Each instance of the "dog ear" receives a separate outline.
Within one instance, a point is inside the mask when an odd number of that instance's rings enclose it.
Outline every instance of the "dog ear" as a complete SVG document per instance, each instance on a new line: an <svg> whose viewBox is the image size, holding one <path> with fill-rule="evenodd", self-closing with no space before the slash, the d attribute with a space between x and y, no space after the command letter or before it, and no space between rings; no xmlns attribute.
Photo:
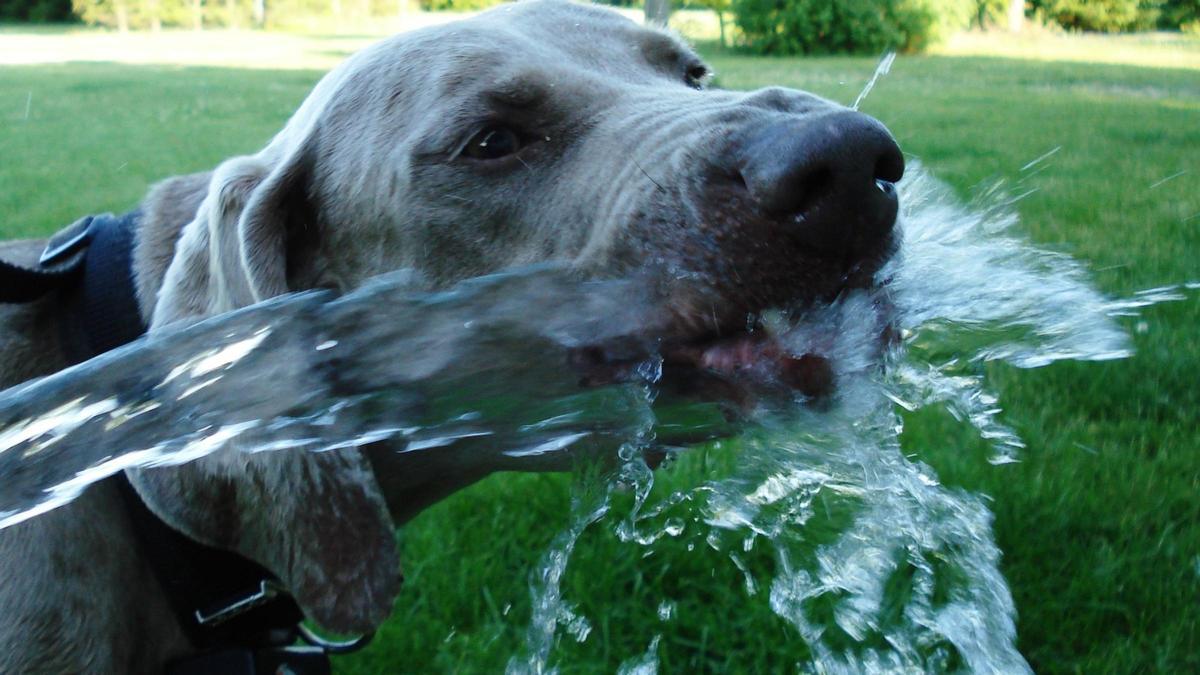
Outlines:
<svg viewBox="0 0 1200 675"><path fill-rule="evenodd" d="M213 172L208 189L192 221L184 227L158 293L151 324L155 328L182 320L201 318L251 304L288 291L289 243L310 237L314 225L306 194L311 157L308 144L302 139L291 141L286 130L257 155L234 158L223 163Z"/></svg>
<svg viewBox="0 0 1200 675"><path fill-rule="evenodd" d="M150 509L170 525L201 542L239 552L274 572L292 593L308 617L329 630L345 633L371 631L388 615L400 584L393 523L368 462L357 450L315 453L299 450L255 453L229 447L184 465L128 471L131 481ZM293 290L289 288L289 270L313 259L306 228L313 227L307 193L313 158L312 129L326 86L319 86L285 128L260 154L228 160L214 171L194 219L183 229L159 290L151 322L151 333L170 324L189 323Z"/></svg>
<svg viewBox="0 0 1200 675"><path fill-rule="evenodd" d="M392 521L368 463L358 451L250 453L230 447L181 466L128 471L129 478L150 509L169 525L202 543L238 552L271 570L289 590L309 619L326 629L341 633L365 633L375 630L390 613L401 579Z"/></svg>

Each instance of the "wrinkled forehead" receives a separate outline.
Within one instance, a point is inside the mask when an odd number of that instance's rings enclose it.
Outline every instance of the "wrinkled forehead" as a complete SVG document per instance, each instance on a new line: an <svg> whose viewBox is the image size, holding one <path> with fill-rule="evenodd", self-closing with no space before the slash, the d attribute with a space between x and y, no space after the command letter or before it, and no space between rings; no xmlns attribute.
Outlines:
<svg viewBox="0 0 1200 675"><path fill-rule="evenodd" d="M597 76L616 83L631 84L651 83L660 78L682 83L687 72L703 64L698 56L680 40L664 32L647 29L613 11L602 8L553 0L533 0L503 6L468 19L397 37L387 49L401 50L407 77L418 76L445 97L467 90L489 87L506 78L545 76L550 79L571 75L578 77Z"/></svg>
<svg viewBox="0 0 1200 675"><path fill-rule="evenodd" d="M477 17L471 22L487 32L496 26L504 26L514 54L540 52L538 56L589 68L619 77L638 79L651 75L665 75L673 79L688 66L699 62L699 58L682 42L670 34L646 28L611 10L598 7L550 0L524 2L510 5Z"/></svg>

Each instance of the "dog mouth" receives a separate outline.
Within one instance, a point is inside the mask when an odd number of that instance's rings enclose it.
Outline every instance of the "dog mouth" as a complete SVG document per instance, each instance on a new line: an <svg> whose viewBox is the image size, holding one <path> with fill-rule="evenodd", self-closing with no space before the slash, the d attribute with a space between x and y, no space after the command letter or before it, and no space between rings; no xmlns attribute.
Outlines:
<svg viewBox="0 0 1200 675"><path fill-rule="evenodd" d="M822 289L812 291L805 297L794 294L767 311L740 311L733 302L724 317L709 311L705 329L680 329L659 341L658 352L662 360L662 384L683 393L743 402L769 397L800 398L808 402L820 402L833 396L836 384L835 361L840 337L836 326L816 316L835 307L851 294L862 294L870 298L875 310L870 318L879 334L879 346L885 345L889 338L889 319L882 292L885 285L875 277L890 254L889 249L888 254L848 267L846 273ZM697 322L680 316L676 326L695 326Z"/></svg>
<svg viewBox="0 0 1200 675"><path fill-rule="evenodd" d="M877 276L895 250L894 238L871 255L834 271L831 265L803 272L758 278L761 284L739 286L699 281L696 276L680 275L675 285L668 281L651 294L650 319L639 336L574 349L570 363L582 376L582 384L594 386L620 382L649 381L661 392L719 403L736 412L747 412L762 402L820 404L835 395L841 338L838 325L829 319L829 312L856 293L872 299L876 309L869 318L878 334L880 348L888 342L889 320L883 291L887 282Z"/></svg>
<svg viewBox="0 0 1200 675"><path fill-rule="evenodd" d="M705 398L731 399L735 402L747 402L753 393L782 395L797 394L810 401L828 397L834 390L834 372L832 363L827 355L808 351L799 353L785 346L785 342L755 321L750 329L724 336L664 342L659 351L662 361L662 384L683 393L698 394Z"/></svg>
<svg viewBox="0 0 1200 675"><path fill-rule="evenodd" d="M582 375L582 385L595 386L623 382L648 381L663 392L687 398L717 402L734 411L747 412L762 402L820 404L835 395L839 336L836 322L812 317L829 312L840 300L827 303L810 303L784 311L730 313L741 320L717 323L709 317L707 330L675 328L603 345L592 345L573 351L570 364ZM874 300L876 307L871 319L880 347L887 343L889 333L884 303ZM861 291L876 299L878 288Z"/></svg>

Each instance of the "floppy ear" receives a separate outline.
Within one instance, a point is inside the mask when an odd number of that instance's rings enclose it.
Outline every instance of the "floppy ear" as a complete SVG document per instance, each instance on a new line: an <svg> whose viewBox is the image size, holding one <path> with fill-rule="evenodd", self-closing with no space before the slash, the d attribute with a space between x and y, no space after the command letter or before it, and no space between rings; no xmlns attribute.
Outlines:
<svg viewBox="0 0 1200 675"><path fill-rule="evenodd" d="M186 225L177 243L174 258L166 271L151 321L152 329L183 320L193 320L245 306L288 291L288 252L289 244L311 237L314 226L306 195L311 156L308 144L302 140L291 144L283 133L259 154L227 160L213 173L206 193L193 221Z"/></svg>
<svg viewBox="0 0 1200 675"><path fill-rule="evenodd" d="M395 548L393 524L367 460L356 450L317 453L300 450L252 453L229 446L197 461L179 466L129 471L131 481L152 510L173 527L202 542L236 551L263 565L279 577L309 617L327 629L347 633L373 630L388 614L399 587L399 563ZM309 235L296 230L312 226L305 205L311 155L303 127L294 120L261 154L229 160L216 170L194 220L184 228L160 289L151 323L151 332L169 324L186 323L288 292L289 255L310 256L314 253L296 244Z"/></svg>
<svg viewBox="0 0 1200 675"><path fill-rule="evenodd" d="M250 453L230 447L181 466L129 471L130 480L152 511L172 527L205 544L234 551L261 564L277 576L309 618L326 629L342 633L365 633L375 630L389 614L402 582L392 522L370 466L356 449L319 453L303 451Z"/></svg>

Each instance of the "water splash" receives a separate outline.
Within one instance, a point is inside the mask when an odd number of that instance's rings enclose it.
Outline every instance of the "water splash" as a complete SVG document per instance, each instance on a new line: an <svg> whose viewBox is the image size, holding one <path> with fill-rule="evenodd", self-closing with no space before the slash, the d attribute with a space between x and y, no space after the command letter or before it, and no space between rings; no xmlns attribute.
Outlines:
<svg viewBox="0 0 1200 675"><path fill-rule="evenodd" d="M628 282L582 282L564 271L545 266L474 280L445 293L422 292L410 274L387 275L344 297L318 292L284 296L178 330L167 330L45 378L0 393L0 527L7 527L67 503L89 485L124 469L180 464L202 457L236 440L246 451L331 450L393 439L402 454L485 437L498 455L491 462L553 465L577 446L611 443L613 447L642 433L651 403L643 382L580 389L580 373L567 366L572 350L596 340L628 335L646 324L635 300L640 291Z"/></svg>
<svg viewBox="0 0 1200 675"><path fill-rule="evenodd" d="M639 657L629 659L621 663L617 671L617 675L656 675L658 671L658 661L657 654L658 646L661 640L661 635L656 635L650 642L644 654Z"/></svg>
<svg viewBox="0 0 1200 675"><path fill-rule="evenodd" d="M856 98L850 108L857 111L861 103L872 90L880 78L889 73L896 57L896 52L891 51L884 53L870 79Z"/></svg>
<svg viewBox="0 0 1200 675"><path fill-rule="evenodd" d="M990 513L980 497L941 485L932 469L905 456L899 443L903 423L898 411L942 406L989 442L992 463L1017 461L1023 441L1000 420L1000 400L986 385L983 365L997 360L1021 368L1038 368L1060 360L1105 360L1129 357L1132 346L1115 319L1135 315L1140 307L1184 298L1184 287L1155 288L1115 301L1092 288L1082 265L1064 255L1034 247L1018 235L1011 202L994 199L966 206L917 167L911 167L901 187L904 240L896 259L880 272L884 294L852 293L795 321L767 320L767 327L795 354L818 350L829 358L837 376L837 398L824 408L760 406L753 425L732 446L735 459L703 481L653 497L655 475L640 456L632 456L611 480L631 486L631 505L602 517L623 543L650 549L690 528L707 528L699 536L743 575L747 602L764 602L808 647L813 659L798 666L802 672L1030 672L1015 645L1015 606L1000 570ZM742 559L760 540L774 552L774 569L753 568ZM651 649L622 663L622 671L655 672L658 639ZM890 331L899 336L880 358L880 335ZM534 598L545 597L545 576L533 583ZM670 622L672 614L659 606L658 620Z"/></svg>
<svg viewBox="0 0 1200 675"><path fill-rule="evenodd" d="M561 583L572 553L582 533L606 514L610 507L611 489L595 490L596 484L591 482L590 489L577 490L573 496L570 525L554 539L539 565L539 575L533 586L532 614L527 632L524 657L514 656L507 665L506 675L542 675L558 671L548 666L558 627L564 617ZM585 620L572 612L567 612L567 622ZM580 639L576 632L578 641L586 640L586 633Z"/></svg>
<svg viewBox="0 0 1200 675"><path fill-rule="evenodd" d="M833 365L838 393L821 408L763 402L737 442L724 445L736 457L691 486L657 496L645 449L687 445L703 416L683 404L665 405L652 389L662 363L651 353L641 355L631 382L580 390L571 351L600 341L627 339L648 325L640 285L625 281L586 282L554 268L529 269L473 280L443 293L422 292L420 280L404 274L388 275L341 299L319 292L287 296L178 330L167 330L74 368L0 394L0 528L67 503L88 485L125 468L183 463L236 441L248 451L326 450L391 439L401 455L485 438L497 462L556 463L580 446L607 445L619 456L620 468L605 481L581 481L567 526L542 558L531 588L533 609L524 649L507 664L509 673L550 673L560 631L578 643L589 640L591 622L563 596L560 583L588 530L610 525L621 543L650 550L666 541L696 535L738 570L749 602L765 602L813 655L801 670L848 672L955 670L1022 672L1029 669L1014 646L1014 605L999 570L989 513L979 497L941 486L932 470L903 456L899 411L941 406L989 440L993 463L1015 461L1023 442L999 419L1000 401L986 386L983 367L993 360L1031 369L1061 360L1114 360L1131 354L1128 338L1115 321L1151 304L1180 299L1197 285L1157 288L1114 301L1091 288L1083 267L1065 255L1032 247L1016 233L1011 203L994 199L965 207L915 166L901 185L903 245L880 275L881 291L852 293L800 317L765 316L763 326L794 354L821 353ZM656 635L645 652L623 661L621 672L655 673L662 641ZM774 568L764 571L745 561L756 545L773 552ZM651 606L669 646L673 604ZM612 508L617 485L633 494L628 508ZM734 433L714 425L700 437Z"/></svg>

